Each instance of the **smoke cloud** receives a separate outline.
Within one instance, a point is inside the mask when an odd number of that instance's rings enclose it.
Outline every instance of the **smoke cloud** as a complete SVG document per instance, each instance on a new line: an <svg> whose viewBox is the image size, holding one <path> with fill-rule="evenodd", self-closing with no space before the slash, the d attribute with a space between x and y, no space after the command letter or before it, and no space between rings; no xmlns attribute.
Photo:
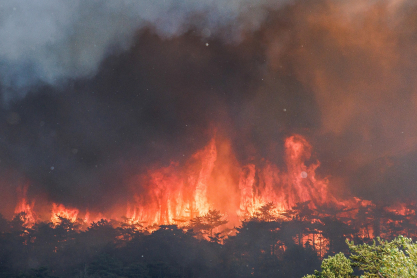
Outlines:
<svg viewBox="0 0 417 278"><path fill-rule="evenodd" d="M351 1L347 2L331 1L307 5L299 5L295 10L292 29L290 33L291 46L284 55L277 53L272 40L270 44L269 53L273 60L272 67L279 69L279 65L284 65L296 75L298 80L312 91L320 112L321 125L315 136L322 155L328 155L324 162L330 159L333 166L340 165L338 170L330 167L332 175L346 175L351 189L369 198L378 199L390 199L394 188L401 188L397 193L397 197L404 198L414 191L414 167L409 165L411 156L415 159L417 131L417 126L412 119L416 118L416 86L415 77L417 57L416 46L416 5L409 1ZM274 38L279 40L283 36Z"/></svg>
<svg viewBox="0 0 417 278"><path fill-rule="evenodd" d="M246 0L232 1L217 0L213 1L175 1L171 0L143 1L133 1L125 0L116 2L88 1L79 0L75 1L60 0L52 2L42 0L40 1L3 1L0 5L0 70L1 82L6 89L3 96L6 100L24 96L31 86L41 83L56 85L73 78L91 77L96 73L101 61L110 54L126 50L131 46L137 31L145 27L151 27L161 36L167 38L180 35L192 28L196 28L206 37L218 34L220 29L229 29L228 38L237 41L242 31L258 29L267 14L266 8L278 8L289 0L276 1L264 0L255 2Z"/></svg>
<svg viewBox="0 0 417 278"><path fill-rule="evenodd" d="M286 137L296 133L305 136L314 148L311 161L320 160L319 176L329 176L331 190L381 202L392 202L416 196L415 185L417 158L417 85L415 77L417 70L417 5L412 1L344 1L334 0L312 1L219 1L194 1L128 1L109 3L90 1L21 2L3 1L0 11L0 63L1 91L8 106L0 108L0 173L4 180L0 185L1 190L15 191L16 185L29 180L31 185L27 192L33 197L41 193L49 200L74 206L101 209L128 198L130 193L126 185L136 175L152 165L168 166L171 161L182 162L210 140L212 126L217 127L218 133L231 140L234 153L241 164L266 159L285 168L283 143Z"/></svg>

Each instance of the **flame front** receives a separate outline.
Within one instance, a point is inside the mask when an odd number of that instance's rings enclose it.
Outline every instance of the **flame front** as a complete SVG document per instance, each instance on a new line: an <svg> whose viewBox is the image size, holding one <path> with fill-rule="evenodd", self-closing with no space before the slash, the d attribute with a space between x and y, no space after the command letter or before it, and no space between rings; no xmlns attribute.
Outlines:
<svg viewBox="0 0 417 278"><path fill-rule="evenodd" d="M115 219L121 221L120 216L126 224L133 225L139 229L146 228L151 230L159 225L174 224L185 227L194 217L206 215L210 210L218 211L228 219L227 227L238 226L245 220L260 216L266 222L278 218L290 220L300 216L299 212L309 210L309 215L300 220L325 225L323 218L351 219L349 225L354 225L359 232L358 237L369 238L384 234L385 230L381 228L385 225L398 226L409 216L415 216L415 209L404 204L388 207L378 207L370 201L353 198L345 200L339 200L329 193L329 183L327 179L317 177L316 170L321 164L317 161L311 161L312 147L306 139L299 135L292 135L285 140L285 158L286 166L283 170L270 161L264 159L241 165L235 157L229 140L222 138L212 138L205 147L195 153L182 165L176 161L165 167L151 167L143 174L136 176L131 185L133 198L127 203L121 203L116 210L120 212L121 206L126 212L124 216L120 215ZM64 218L72 222L78 221L84 227L103 219L109 219L109 215L114 215L114 211L94 212L93 218L88 211L82 212L76 208L70 208L61 204L51 203L49 222L56 226ZM26 227L31 227L38 221L34 209L34 201L29 202L27 196L27 186L17 188L19 200L15 210ZM314 229L294 238L299 244L309 242L315 245L325 246L326 241L321 230ZM266 208L268 216L264 214Z"/></svg>
<svg viewBox="0 0 417 278"><path fill-rule="evenodd" d="M227 215L232 224L237 225L239 221L252 216L264 205L271 202L275 204L275 213L290 209L298 203L310 201L312 207L337 200L328 194L328 183L326 179L320 179L316 177L315 171L319 165L319 161L306 166L305 162L311 157L311 146L303 136L295 135L286 139L285 143L287 171L283 171L271 162L264 160L260 166L250 163L246 165L240 165L236 159L227 140L218 142L213 138L206 147L194 154L184 167L180 168L178 163L171 163L169 167L149 170L147 174L138 177L133 188L141 188L141 193L135 195L135 204L128 207L127 217L133 221L150 224L180 224L196 216L203 215L211 209L216 209Z"/></svg>

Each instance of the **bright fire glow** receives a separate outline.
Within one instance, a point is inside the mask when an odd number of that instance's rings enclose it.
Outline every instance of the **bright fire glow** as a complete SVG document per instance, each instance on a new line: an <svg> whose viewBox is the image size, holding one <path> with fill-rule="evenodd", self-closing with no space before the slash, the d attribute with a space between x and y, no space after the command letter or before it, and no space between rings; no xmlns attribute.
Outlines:
<svg viewBox="0 0 417 278"><path fill-rule="evenodd" d="M58 205L54 203L52 205L52 215L50 220L54 225L58 225L61 221L61 217L69 220L74 223L77 219L78 213L79 213L78 209L69 209L65 208L65 206L61 204Z"/></svg>
<svg viewBox="0 0 417 278"><path fill-rule="evenodd" d="M217 209L228 216L229 220L236 224L241 220L251 217L264 205L271 202L276 206L273 212L277 213L290 209L298 203L310 201L311 208L330 202L338 202L328 192L328 180L316 178L315 170L319 167L319 161L306 166L305 162L311 157L311 145L301 135L295 135L288 138L285 143L287 170L283 171L269 161L263 161L263 165L258 166L253 163L245 165L239 165L227 140L223 142L212 139L205 148L195 153L183 168L179 167L178 163L173 163L168 167L149 170L147 174L139 177L134 185L142 189L140 194L136 194L136 203L128 207L127 218L149 224L179 224L196 216L203 215L211 208Z"/></svg>
<svg viewBox="0 0 417 278"><path fill-rule="evenodd" d="M262 160L241 165L234 154L230 143L227 139L216 137L210 140L206 146L194 154L182 165L175 161L164 167L151 167L143 174L136 176L129 185L134 200L120 205L118 209L126 211L126 215L120 215L118 219L139 229L155 230L159 225L174 224L185 227L191 219L207 214L211 210L218 210L228 221L226 228L238 227L242 221L258 216L267 221L275 219L303 221L325 224L324 219L349 219L349 224L355 226L359 232L357 236L364 238L371 238L377 235L383 235L384 231L379 228L379 221L384 217L394 220L383 220L393 226L399 225L405 216L415 216L415 208L401 204L389 207L379 208L370 201L353 198L345 200L338 200L329 193L329 181L325 178L321 178L316 175L316 170L321 164L317 161L311 161L312 147L306 139L299 135L292 135L285 140L285 157L286 167L280 168L270 161ZM63 217L72 222L79 221L84 227L105 218L107 212L96 214L94 219L87 210L80 220L80 211L76 208L69 208L53 202L50 222L57 226ZM320 230L313 228L295 236L294 241L299 244L310 245L322 256L328 248L328 241ZM34 210L34 201L29 202L27 198L27 186L18 188L19 200L14 213L24 213L21 218L26 227L32 227L37 220ZM303 210L311 210L307 215L298 213ZM392 214L397 217L385 217ZM268 213L262 212L267 207Z"/></svg>
<svg viewBox="0 0 417 278"><path fill-rule="evenodd" d="M34 204L34 200L29 204L27 200L27 190L28 186L27 185L22 187L18 187L17 191L18 199L19 200L14 212L16 213L14 214L20 214L22 213L21 219L24 223L25 228L26 227L31 227L35 224L36 220L36 216L33 211Z"/></svg>

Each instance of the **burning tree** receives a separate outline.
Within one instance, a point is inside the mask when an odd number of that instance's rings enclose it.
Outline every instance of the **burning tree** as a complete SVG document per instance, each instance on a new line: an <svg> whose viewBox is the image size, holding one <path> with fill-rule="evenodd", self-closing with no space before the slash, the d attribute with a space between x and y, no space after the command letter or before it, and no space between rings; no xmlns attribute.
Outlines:
<svg viewBox="0 0 417 278"><path fill-rule="evenodd" d="M228 221L224 220L224 216L220 214L220 211L216 210L209 210L209 212L202 216L198 216L190 220L190 222L188 226L187 225L187 229L194 231L192 232L202 237L206 237L216 239L216 237L213 237L213 230L223 225L228 223ZM219 234L216 236L218 237L221 235Z"/></svg>
<svg viewBox="0 0 417 278"><path fill-rule="evenodd" d="M244 277L249 276L266 277L281 274L300 277L307 271L298 268L296 264L303 263L312 271L324 256L348 251L344 244L345 238L369 244L376 235L389 240L398 235L417 236L416 206L411 203L386 206L357 198L338 199L330 192L328 179L317 176L315 172L321 163L311 160L312 146L302 135L294 135L287 138L284 145L286 167L279 167L266 159L241 165L237 160L228 140L214 137L203 147L182 164L174 161L168 166L160 168L153 166L137 177L132 184L133 201L122 204L118 211L127 209L125 214L114 219L114 213L106 217L104 212L90 212L52 202L47 216L36 212L35 200L27 196L26 187L18 190L19 199L16 206L14 220L6 223L2 229L4 238L11 237L20 246L16 249L28 254L17 268L24 268L35 252L42 252L44 256L39 261L53 269L63 268L56 258L72 253L79 254L81 246L88 255L82 259L74 258L77 262L94 260L103 261L93 255L112 250L116 253L123 249L138 245L139 251L157 247L165 251L173 243L186 254L194 248L212 248L209 268L216 262L229 271L230 276ZM178 262L168 268L155 259L150 262L149 274L158 267L170 273L181 273L185 266ZM327 269L342 259L338 256L326 261L323 268ZM116 263L113 267L130 268L131 259L122 264ZM159 258L159 254L153 254L154 258ZM46 219L45 224L39 219Z"/></svg>

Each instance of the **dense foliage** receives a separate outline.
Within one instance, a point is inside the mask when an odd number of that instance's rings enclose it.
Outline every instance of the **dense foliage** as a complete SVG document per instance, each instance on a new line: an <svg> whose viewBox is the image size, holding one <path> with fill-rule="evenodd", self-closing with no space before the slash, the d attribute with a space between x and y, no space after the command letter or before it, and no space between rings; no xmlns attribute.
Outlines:
<svg viewBox="0 0 417 278"><path fill-rule="evenodd" d="M358 277L353 275L353 267L364 273L359 277L368 278L386 278L395 277L408 278L417 277L417 243L413 243L412 239L400 236L391 241L387 241L379 238L370 245L366 244L355 245L354 242L346 241L349 247L350 253L349 260L342 252L323 260L321 267L321 272L315 271L315 275L309 275L303 277L305 278L341 278Z"/></svg>
<svg viewBox="0 0 417 278"><path fill-rule="evenodd" d="M231 229L216 229L227 222L218 211L211 211L205 215L195 218L181 228L175 225L165 225L147 228L132 224L104 220L94 223L87 228L63 218L57 226L52 223L38 223L31 227L24 226L24 214L17 215L12 221L0 219L0 277L17 278L69 277L74 278L112 277L116 278L163 277L277 277L299 277L319 266L320 259L316 251L310 246L298 245L290 236L294 231L291 225L270 219L266 221L261 217L254 218L242 223L242 227ZM279 240L281 236L284 240Z"/></svg>
<svg viewBox="0 0 417 278"><path fill-rule="evenodd" d="M391 242L380 241L374 245L369 237L364 237L364 231L356 228L365 226L358 222L363 211L359 210L355 221L347 221L340 216L344 211L326 207L311 211L305 202L284 213L285 221L272 213L273 204L266 204L253 216L242 222L240 226L232 229L225 229L226 218L217 211L210 211L205 215L195 217L186 223L182 221L181 226L171 225L144 227L137 223L102 220L87 226L82 222L73 222L62 217L58 224L44 222L29 226L24 224L25 216L23 212L9 221L0 216L0 277L15 278L50 277L75 278L110 277L124 278L155 277L294 277L298 278L312 272L320 266L320 261L323 257L332 256L323 261L321 271L309 277L352 277L352 268L361 269L370 275L378 270L382 277L413 277L414 272L407 272L414 263L416 254L415 247L408 239L400 237ZM371 214L367 213L364 221L388 235L389 229L375 223L383 223L380 216L373 225ZM363 245L345 244L346 237ZM402 222L397 221L397 228L392 230L391 235L396 235ZM349 247L351 252L350 260L337 252L349 253ZM407 226L407 230L413 230Z"/></svg>

